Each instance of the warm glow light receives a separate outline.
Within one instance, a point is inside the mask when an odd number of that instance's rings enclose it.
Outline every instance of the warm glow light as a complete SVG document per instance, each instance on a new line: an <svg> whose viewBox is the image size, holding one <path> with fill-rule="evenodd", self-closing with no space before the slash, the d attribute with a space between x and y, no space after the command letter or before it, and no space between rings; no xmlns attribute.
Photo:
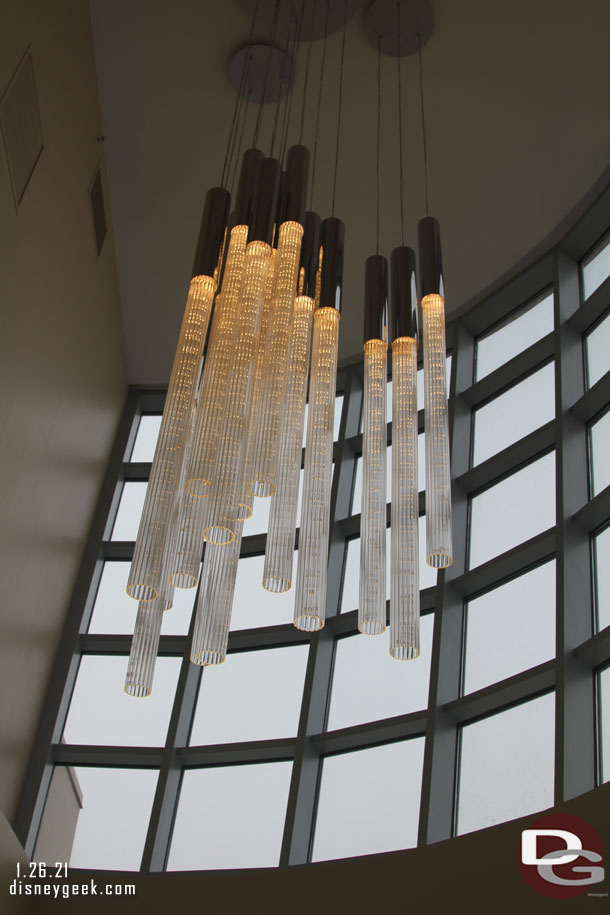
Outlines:
<svg viewBox="0 0 610 915"><path fill-rule="evenodd" d="M444 299L439 294L431 294L422 298L424 357L424 378L426 469L426 504L427 538L426 561L433 568L444 568L450 566L453 560L452 547L450 463L446 382L446 356Z"/></svg>
<svg viewBox="0 0 610 915"><path fill-rule="evenodd" d="M334 411L336 384L339 314L335 308L323 307L315 310L313 337L305 466L295 604L294 626L305 631L315 631L324 627L327 582Z"/></svg>
<svg viewBox="0 0 610 915"><path fill-rule="evenodd" d="M193 405L216 283L210 276L196 276L191 282L160 429L127 586L127 593L136 600L155 600L162 586L161 578L164 550L170 518L176 497L184 459L186 442L191 430Z"/></svg>
<svg viewBox="0 0 610 915"><path fill-rule="evenodd" d="M209 343L205 361L198 399L191 455L187 472L186 489L195 496L206 496L214 473L224 411L228 380L232 357L232 348L235 332L248 229L246 225L234 226L231 232L222 288L216 299Z"/></svg>
<svg viewBox="0 0 610 915"><path fill-rule="evenodd" d="M275 492L277 484L280 422L285 393L287 359L292 327L294 303L303 229L300 223L288 221L280 225L277 252L277 263L273 301L265 341L260 394L262 407L257 425L250 478L248 488L256 497L269 497Z"/></svg>
<svg viewBox="0 0 610 915"><path fill-rule="evenodd" d="M222 544L231 543L234 538L242 493L246 468L248 423L251 406L255 356L265 282L271 253L271 247L263 241L252 241L247 245L240 294L240 310L234 340L226 403L219 442L214 490L210 496L209 525L204 532L204 537L208 542Z"/></svg>
<svg viewBox="0 0 610 915"><path fill-rule="evenodd" d="M271 592L280 593L290 589L292 582L292 573L304 420L306 400L314 301L309 296L298 296L295 301L292 335L288 361L284 411L279 447L278 480L276 494L272 497L263 576L263 587Z"/></svg>
<svg viewBox="0 0 610 915"><path fill-rule="evenodd" d="M364 344L363 438L363 462L361 524L360 577L358 624L360 632L370 635L381 634L386 628L386 465L387 439L386 408L387 360L387 344L380 339L371 339Z"/></svg>
<svg viewBox="0 0 610 915"><path fill-rule="evenodd" d="M417 374L417 342L414 338L402 337L395 340L392 345L392 465L391 554L390 641L391 657L401 660L416 658L420 654L419 639L420 614L419 581L418 479L417 457L418 453Z"/></svg>

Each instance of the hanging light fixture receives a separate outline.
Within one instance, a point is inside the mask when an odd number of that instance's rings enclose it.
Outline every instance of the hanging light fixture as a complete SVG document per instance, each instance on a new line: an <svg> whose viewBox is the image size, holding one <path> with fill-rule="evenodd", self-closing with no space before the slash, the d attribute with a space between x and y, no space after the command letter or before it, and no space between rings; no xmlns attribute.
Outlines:
<svg viewBox="0 0 610 915"><path fill-rule="evenodd" d="M207 666L225 661L244 521L252 514L254 498L271 499L262 586L276 594L295 586L294 625L314 633L325 623L335 394L343 271L344 225L334 214L340 139L346 23L356 3L351 0L326 0L325 10L317 11L317 0L302 0L298 17L293 3L286 28L285 55L271 49L282 19L279 0L274 1L269 46L255 46L252 39L259 4L257 0L238 79L238 90L221 183L206 199L195 265L127 587L128 594L140 602L124 689L136 697L150 694L163 616L172 605L174 589L199 586L191 649L192 663ZM417 474L417 328L414 255L404 244L392 254L393 449L391 655L400 659L419 653ZM359 629L371 635L385 630L386 406L387 351L389 341L387 261L377 253L366 264L362 532ZM430 461L446 460L429 504L434 520L428 551L440 568L450 551L450 516L444 385L444 322L437 225L428 220L421 223L426 389L426 422L431 431ZM322 221L311 209L305 214L310 154L302 142L311 40L324 27L311 186L312 200L317 158L317 136L329 31L343 26L338 85L337 124L331 216ZM294 72L289 50L299 42L305 19L309 36L299 142L287 150L292 97L285 98L279 159L273 156L282 98ZM243 155L235 204L229 221L230 197L226 187L239 159L249 102L260 102L251 148ZM296 583L292 578L303 425L308 402L303 494ZM257 147L265 101L277 101L269 157ZM390 0L400 18L400 5L416 0ZM379 185L379 135L376 179ZM378 40L378 74L382 47ZM249 71L258 64L258 79Z"/></svg>

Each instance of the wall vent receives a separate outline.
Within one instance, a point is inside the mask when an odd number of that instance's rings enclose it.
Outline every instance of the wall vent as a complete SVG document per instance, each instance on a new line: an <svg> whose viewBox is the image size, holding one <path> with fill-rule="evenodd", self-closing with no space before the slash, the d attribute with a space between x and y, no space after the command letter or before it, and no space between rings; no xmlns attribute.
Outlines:
<svg viewBox="0 0 610 915"><path fill-rule="evenodd" d="M43 140L32 58L29 50L19 65L0 102L0 123L6 149L12 185L16 203L20 203L43 148Z"/></svg>
<svg viewBox="0 0 610 915"><path fill-rule="evenodd" d="M89 191L97 254L99 255L107 232L107 228L102 187L100 169L98 165Z"/></svg>

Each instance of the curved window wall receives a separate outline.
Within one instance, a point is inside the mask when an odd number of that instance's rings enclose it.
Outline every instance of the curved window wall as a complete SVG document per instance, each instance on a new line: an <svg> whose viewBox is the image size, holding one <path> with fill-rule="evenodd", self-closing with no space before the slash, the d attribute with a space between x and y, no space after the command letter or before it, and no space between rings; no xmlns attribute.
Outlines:
<svg viewBox="0 0 610 915"><path fill-rule="evenodd" d="M386 638L357 635L357 589L360 519L362 363L341 366L337 394L327 626L313 636L292 628L292 594L273 596L259 587L268 521L263 505L243 536L227 664L202 671L188 662L188 634L195 591L177 591L175 609L165 614L153 697L144 701L124 697L122 687L137 605L123 593L164 398L157 392L131 391L49 692L16 827L28 851L34 855L46 798L56 775L69 766L84 795L71 858L75 866L153 871L288 865L428 844L532 812L580 794L610 776L610 476L610 347L610 247L603 233L610 223L610 195L608 191L562 244L448 326L455 562L442 573L422 567L422 655L414 662L396 662L388 656ZM426 493L420 476L420 523L424 531Z"/></svg>

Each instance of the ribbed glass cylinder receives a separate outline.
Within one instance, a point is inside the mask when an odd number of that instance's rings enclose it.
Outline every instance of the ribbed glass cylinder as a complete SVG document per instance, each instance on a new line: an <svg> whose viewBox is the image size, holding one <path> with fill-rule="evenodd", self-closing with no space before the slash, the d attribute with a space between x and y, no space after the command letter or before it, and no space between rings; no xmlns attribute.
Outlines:
<svg viewBox="0 0 610 915"><path fill-rule="evenodd" d="M440 295L432 294L424 297L421 302L423 319L426 474L426 529L427 537L426 562L434 568L444 568L450 566L453 560L452 547L452 530L450 458L446 385L446 357L444 300Z"/></svg>
<svg viewBox="0 0 610 915"><path fill-rule="evenodd" d="M227 545L207 544L204 559L202 574L202 582L196 607L194 627L190 658L192 663L200 665L221 664L226 659L226 655L238 562L242 536L241 532L242 524L233 541Z"/></svg>
<svg viewBox="0 0 610 915"><path fill-rule="evenodd" d="M395 340L392 345L392 467L390 637L390 653L393 658L404 660L416 658L420 654L419 639L420 611L419 584L418 469L417 464L418 448L417 373L417 343L414 338L402 337Z"/></svg>
<svg viewBox="0 0 610 915"><path fill-rule="evenodd" d="M278 484L271 503L263 577L263 587L271 592L278 593L289 590L291 586L302 447L304 417L306 401L314 301L308 296L298 296L295 301L293 325L287 368L284 409L279 444Z"/></svg>
<svg viewBox="0 0 610 915"><path fill-rule="evenodd" d="M387 368L387 344L380 339L371 339L364 344L363 436L362 443L363 474L362 479L359 598L358 627L360 632L370 635L380 634L386 629L386 464L387 442L386 404Z"/></svg>
<svg viewBox="0 0 610 915"><path fill-rule="evenodd" d="M168 543L169 573L169 580L176 587L187 589L197 586L203 543L204 513L208 500L192 496L185 488L186 475L193 445L192 436L186 442L183 465L174 508L175 516L171 539ZM195 417L195 410L193 406L191 428L193 428Z"/></svg>
<svg viewBox="0 0 610 915"><path fill-rule="evenodd" d="M186 489L196 496L206 496L213 477L224 410L238 309L240 291L248 229L245 225L234 226L231 232L221 290L216 300L209 342L203 369L196 414L191 453L187 471Z"/></svg>
<svg viewBox="0 0 610 915"><path fill-rule="evenodd" d="M245 485L245 492L249 494L252 505L254 496L249 487L249 482L254 476L254 464L257 434L263 420L264 411L263 396L263 377L265 361L267 334L274 298L275 281L277 270L277 249L272 249L265 284L259 334L257 338L254 375L250 413L248 419L248 445L246 458Z"/></svg>
<svg viewBox="0 0 610 915"><path fill-rule="evenodd" d="M129 659L124 689L128 695L140 698L149 696L152 690L153 680L163 616L165 596L152 601L143 601L139 603Z"/></svg>
<svg viewBox="0 0 610 915"><path fill-rule="evenodd" d="M159 593L161 569L167 529L179 480L187 437L191 430L192 406L199 375L203 350L216 285L212 277L200 276L192 279L170 381L137 538L126 592L136 600L155 600Z"/></svg>
<svg viewBox="0 0 610 915"><path fill-rule="evenodd" d="M253 477L248 483L250 491L257 497L269 497L275 492L277 485L280 423L286 388L286 367L292 327L297 278L303 232L303 228L298 222L288 221L280 225L277 252L277 264L273 300L264 348L265 356L262 368L260 421L257 425L252 464Z"/></svg>
<svg viewBox="0 0 610 915"><path fill-rule="evenodd" d="M324 627L327 583L334 412L336 384L339 312L330 306L315 310L314 320L303 494L294 618L294 626L305 631L316 631Z"/></svg>
<svg viewBox="0 0 610 915"><path fill-rule="evenodd" d="M247 245L240 294L239 317L235 334L224 414L217 456L215 478L208 519L209 525L204 532L204 537L209 543L229 544L234 539L246 467L246 456L248 441L248 423L251 406L257 339L259 331L263 296L271 249L265 242L253 241Z"/></svg>

